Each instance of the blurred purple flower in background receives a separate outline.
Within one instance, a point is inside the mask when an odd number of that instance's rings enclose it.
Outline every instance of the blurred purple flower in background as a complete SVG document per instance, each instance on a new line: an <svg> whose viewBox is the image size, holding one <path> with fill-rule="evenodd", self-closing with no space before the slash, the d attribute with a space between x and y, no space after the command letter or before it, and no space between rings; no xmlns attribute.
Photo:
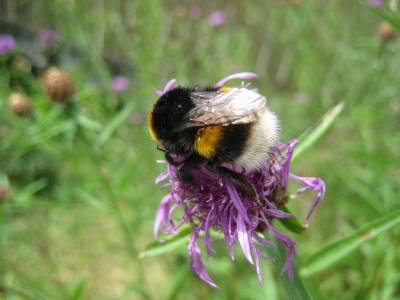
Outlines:
<svg viewBox="0 0 400 300"><path fill-rule="evenodd" d="M112 89L117 92L122 91L128 88L129 84L129 80L125 77L120 75L113 77L112 85Z"/></svg>
<svg viewBox="0 0 400 300"><path fill-rule="evenodd" d="M224 180L213 170L203 164L192 174L197 185L196 187L181 181L177 175L178 168L164 161L167 165L167 171L159 175L156 180L157 185L168 177L170 181L160 186L171 186L172 190L162 200L157 210L154 228L154 234L156 238L161 227L164 223L166 233L176 233L184 223L190 223L192 233L189 240L190 268L196 272L198 276L212 286L217 287L208 274L203 264L197 241L204 241L208 254L217 252L212 247L211 242L217 239L210 236L212 230L223 234L233 260L233 244L238 241L242 248L244 256L252 265L254 256L257 274L261 284L262 278L259 257L266 259L273 259L262 252L260 246L278 247L259 233L269 231L283 244L286 250L286 259L281 274L286 271L292 281L294 276L291 261L295 254L296 244L293 239L274 228L272 222L273 218L288 218L294 216L281 210L290 197L286 193L289 177L303 185L295 194L299 194L310 188L315 191L309 203L311 208L306 221L306 227L310 217L325 193L325 184L320 178L305 178L294 175L289 172L291 159L297 140L293 140L286 143L279 143L272 154L265 162L261 169L253 171L242 170L246 176L254 186L267 214L263 212L255 201L247 194L243 188L228 180ZM218 82L218 86L224 84L228 79L239 78L255 78L256 74L247 72L232 75ZM167 83L163 91L155 90L160 96L174 86L176 80L172 80ZM174 223L173 213L180 206L183 210L177 224ZM175 161L184 161L184 156L172 155ZM243 83L241 88L247 88Z"/></svg>
<svg viewBox="0 0 400 300"><path fill-rule="evenodd" d="M377 7L382 6L382 1L380 0L369 0L369 4L372 6L373 6Z"/></svg>
<svg viewBox="0 0 400 300"><path fill-rule="evenodd" d="M145 116L140 112L135 112L131 115L130 120L131 118L132 123L136 124L140 124L141 123L145 120Z"/></svg>
<svg viewBox="0 0 400 300"><path fill-rule="evenodd" d="M202 9L198 6L194 6L190 8L189 14L192 19L199 19L201 17L202 13Z"/></svg>
<svg viewBox="0 0 400 300"><path fill-rule="evenodd" d="M5 34L4 35L0 35L0 55L3 55L15 49L16 45L16 43L15 39L11 35Z"/></svg>
<svg viewBox="0 0 400 300"><path fill-rule="evenodd" d="M214 26L218 26L221 25L226 22L227 17L225 12L221 10L217 10L219 11L215 11L209 15L208 21L210 25Z"/></svg>
<svg viewBox="0 0 400 300"><path fill-rule="evenodd" d="M42 28L41 28L39 33L41 40L45 43L50 45L51 44L57 43L59 41L59 37L58 33L54 30L48 27L44 27Z"/></svg>

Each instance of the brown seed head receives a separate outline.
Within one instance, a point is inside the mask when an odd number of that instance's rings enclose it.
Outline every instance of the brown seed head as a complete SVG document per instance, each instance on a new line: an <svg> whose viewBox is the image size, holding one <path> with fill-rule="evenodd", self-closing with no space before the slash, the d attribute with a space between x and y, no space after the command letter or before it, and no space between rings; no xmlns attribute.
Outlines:
<svg viewBox="0 0 400 300"><path fill-rule="evenodd" d="M0 203L5 199L9 192L8 188L4 186L0 185Z"/></svg>
<svg viewBox="0 0 400 300"><path fill-rule="evenodd" d="M29 67L29 62L24 56L20 55L14 59L13 63L16 68L23 71L28 69Z"/></svg>
<svg viewBox="0 0 400 300"><path fill-rule="evenodd" d="M10 107L15 114L19 116L23 116L29 114L32 110L32 106L31 102L28 97L20 93L13 93L8 98Z"/></svg>
<svg viewBox="0 0 400 300"><path fill-rule="evenodd" d="M395 38L396 33L393 28L391 24L385 21L381 23L380 23L377 30L377 35L378 35L380 39L387 41L391 40Z"/></svg>
<svg viewBox="0 0 400 300"><path fill-rule="evenodd" d="M53 101L62 102L68 102L71 96L75 93L76 89L76 85L72 77L66 72L62 70L55 67L51 67L44 72L43 76L42 74L41 80L44 85L46 93Z"/></svg>

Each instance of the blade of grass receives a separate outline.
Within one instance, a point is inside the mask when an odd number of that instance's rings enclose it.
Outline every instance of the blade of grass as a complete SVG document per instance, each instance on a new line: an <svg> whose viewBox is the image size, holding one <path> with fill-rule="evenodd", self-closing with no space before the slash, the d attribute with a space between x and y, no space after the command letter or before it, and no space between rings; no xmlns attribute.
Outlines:
<svg viewBox="0 0 400 300"><path fill-rule="evenodd" d="M336 119L342 111L344 107L344 102L341 102L332 108L327 112L311 127L298 137L299 142L294 151L292 158L292 163L296 161L299 157L316 143L327 131L332 125Z"/></svg>
<svg viewBox="0 0 400 300"><path fill-rule="evenodd" d="M301 224L295 216L288 218L278 218L278 219L286 228L295 233L300 234L304 232L305 230L305 226ZM283 206L282 208L282 212L283 211L290 214L291 213L289 209L285 206Z"/></svg>
<svg viewBox="0 0 400 300"><path fill-rule="evenodd" d="M186 280L189 275L191 271L188 265L182 265L178 271L177 271L173 277L171 283L170 281L171 291L169 295L166 299L171 300L177 299L180 292L184 286L187 281Z"/></svg>
<svg viewBox="0 0 400 300"><path fill-rule="evenodd" d="M111 136L116 129L124 122L135 109L136 107L136 102L134 101L130 101L119 113L106 127L100 134L96 141L94 143L94 148L97 149L103 145Z"/></svg>
<svg viewBox="0 0 400 300"><path fill-rule="evenodd" d="M341 260L359 248L362 244L384 232L392 228L400 222L400 209L394 212L369 224L354 232L338 239L332 241L326 244L308 257L302 268L301 272L303 275L308 277L329 267L335 263Z"/></svg>
<svg viewBox="0 0 400 300"><path fill-rule="evenodd" d="M82 299L82 294L84 290L86 283L86 281L82 279L76 285L72 295L70 298L70 300L77 300Z"/></svg>
<svg viewBox="0 0 400 300"><path fill-rule="evenodd" d="M372 7L368 5L366 7L376 15L380 17L382 19L388 22L398 30L400 30L400 23L396 17L388 15L386 12L379 7Z"/></svg>
<svg viewBox="0 0 400 300"><path fill-rule="evenodd" d="M7 292L7 291L15 294L21 297L21 299L25 299L27 300L31 299L33 300L37 300L37 297L35 297L31 296L24 292L21 292L20 289L16 288L13 287L8 285L1 282L0 283L0 288Z"/></svg>
<svg viewBox="0 0 400 300"><path fill-rule="evenodd" d="M312 299L296 267L294 269L294 280L290 281L288 274L279 275L284 265L286 257L286 252L284 247L278 239L272 236L270 239L279 247L275 248L271 247L265 248L268 254L275 259L273 266L283 287L286 292L288 299L293 300L305 300Z"/></svg>
<svg viewBox="0 0 400 300"><path fill-rule="evenodd" d="M164 242L155 241L148 244L145 251L139 254L139 259L147 256L152 256L161 255L172 251L184 245L187 245L188 243L189 236L191 232L191 228L189 225L185 225L180 228L179 234L173 234L159 238Z"/></svg>

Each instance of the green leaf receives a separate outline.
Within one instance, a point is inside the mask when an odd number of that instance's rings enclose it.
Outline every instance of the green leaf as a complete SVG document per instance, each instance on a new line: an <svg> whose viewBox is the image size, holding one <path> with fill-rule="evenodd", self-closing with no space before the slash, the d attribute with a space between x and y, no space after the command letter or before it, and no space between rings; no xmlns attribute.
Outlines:
<svg viewBox="0 0 400 300"><path fill-rule="evenodd" d="M138 258L142 258L148 256L152 256L161 255L172 251L184 245L187 245L189 237L191 233L191 228L189 224L181 226L179 233L160 237L163 242L155 241L149 243L146 247L146 251L140 253Z"/></svg>
<svg viewBox="0 0 400 300"><path fill-rule="evenodd" d="M367 8L382 19L386 21L399 30L400 30L400 23L398 19L394 16L392 16L388 15L386 11L385 11L379 7L374 7L367 5Z"/></svg>
<svg viewBox="0 0 400 300"><path fill-rule="evenodd" d="M78 114L77 120L78 124L79 124L84 127L94 131L99 131L102 129L102 125L94 120L93 120L82 114L80 114L79 116Z"/></svg>
<svg viewBox="0 0 400 300"><path fill-rule="evenodd" d="M98 209L100 211L106 212L112 214L117 215L117 214L116 210L109 205L104 201L102 201L97 198L91 194L79 189L77 189L76 193L79 198L91 207Z"/></svg>
<svg viewBox="0 0 400 300"><path fill-rule="evenodd" d="M171 291L169 295L166 299L171 300L177 299L180 292L184 286L191 271L188 265L184 264L183 263L179 270L176 271L170 283L171 289Z"/></svg>
<svg viewBox="0 0 400 300"><path fill-rule="evenodd" d="M312 299L296 267L296 265L293 269L294 273L294 278L291 282L287 273L280 275L282 269L284 265L286 258L286 251L284 247L280 241L275 237L271 237L270 240L276 244L279 248L267 247L266 250L269 255L275 259L272 263L282 285L287 294L289 300L305 300Z"/></svg>
<svg viewBox="0 0 400 300"><path fill-rule="evenodd" d="M291 163L295 162L301 155L315 144L327 131L331 127L333 123L342 111L344 107L344 102L340 102L340 103L333 107L327 112L311 127L298 137L299 143L295 148L292 158Z"/></svg>
<svg viewBox="0 0 400 300"><path fill-rule="evenodd" d="M70 298L70 300L77 300L82 299L82 295L86 284L86 281L82 279L76 284L76 285L72 295Z"/></svg>
<svg viewBox="0 0 400 300"><path fill-rule="evenodd" d="M305 230L305 226L301 224L295 216L288 218L278 218L278 219L286 228L295 233L300 234L304 232ZM287 207L283 205L282 210L283 211L290 214L291 213Z"/></svg>
<svg viewBox="0 0 400 300"><path fill-rule="evenodd" d="M34 194L45 188L48 184L47 180L43 178L36 181L32 182L28 184L24 187L19 190L18 191L13 197L15 203L21 204L22 203L27 204L31 202L31 198L32 198Z"/></svg>
<svg viewBox="0 0 400 300"><path fill-rule="evenodd" d="M96 149L100 147L110 138L112 134L132 113L135 109L137 104L135 101L130 101L119 113L106 127L100 134L98 138L95 142L94 144L94 148Z"/></svg>
<svg viewBox="0 0 400 300"><path fill-rule="evenodd" d="M344 258L359 248L362 244L384 232L392 228L400 222L400 209L394 212L365 226L358 230L341 238L337 239L326 244L313 254L309 256L301 271L304 276L310 276L327 268Z"/></svg>
<svg viewBox="0 0 400 300"><path fill-rule="evenodd" d="M16 288L10 285L0 282L0 288L7 292L8 293L12 293L21 297L20 299L24 299L29 300L27 299L37 300L37 297L32 296L22 291L21 292L21 288Z"/></svg>

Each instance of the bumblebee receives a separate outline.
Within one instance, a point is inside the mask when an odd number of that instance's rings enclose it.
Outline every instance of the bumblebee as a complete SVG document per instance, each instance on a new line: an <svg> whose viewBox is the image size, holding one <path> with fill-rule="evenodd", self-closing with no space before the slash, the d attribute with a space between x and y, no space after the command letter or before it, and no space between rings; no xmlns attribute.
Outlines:
<svg viewBox="0 0 400 300"><path fill-rule="evenodd" d="M205 163L222 177L242 186L249 195L263 209L254 187L244 174L232 170L226 166L233 165L249 171L259 168L264 164L273 150L278 137L279 123L277 116L266 107L266 98L245 88L213 87L203 88L197 87L176 87L163 94L153 106L148 117L148 126L150 134L157 143L164 148L166 160L173 165L178 166L177 176L180 180L195 186L196 184L191 173L199 164ZM189 155L183 162L177 163L170 154L183 155Z"/></svg>

